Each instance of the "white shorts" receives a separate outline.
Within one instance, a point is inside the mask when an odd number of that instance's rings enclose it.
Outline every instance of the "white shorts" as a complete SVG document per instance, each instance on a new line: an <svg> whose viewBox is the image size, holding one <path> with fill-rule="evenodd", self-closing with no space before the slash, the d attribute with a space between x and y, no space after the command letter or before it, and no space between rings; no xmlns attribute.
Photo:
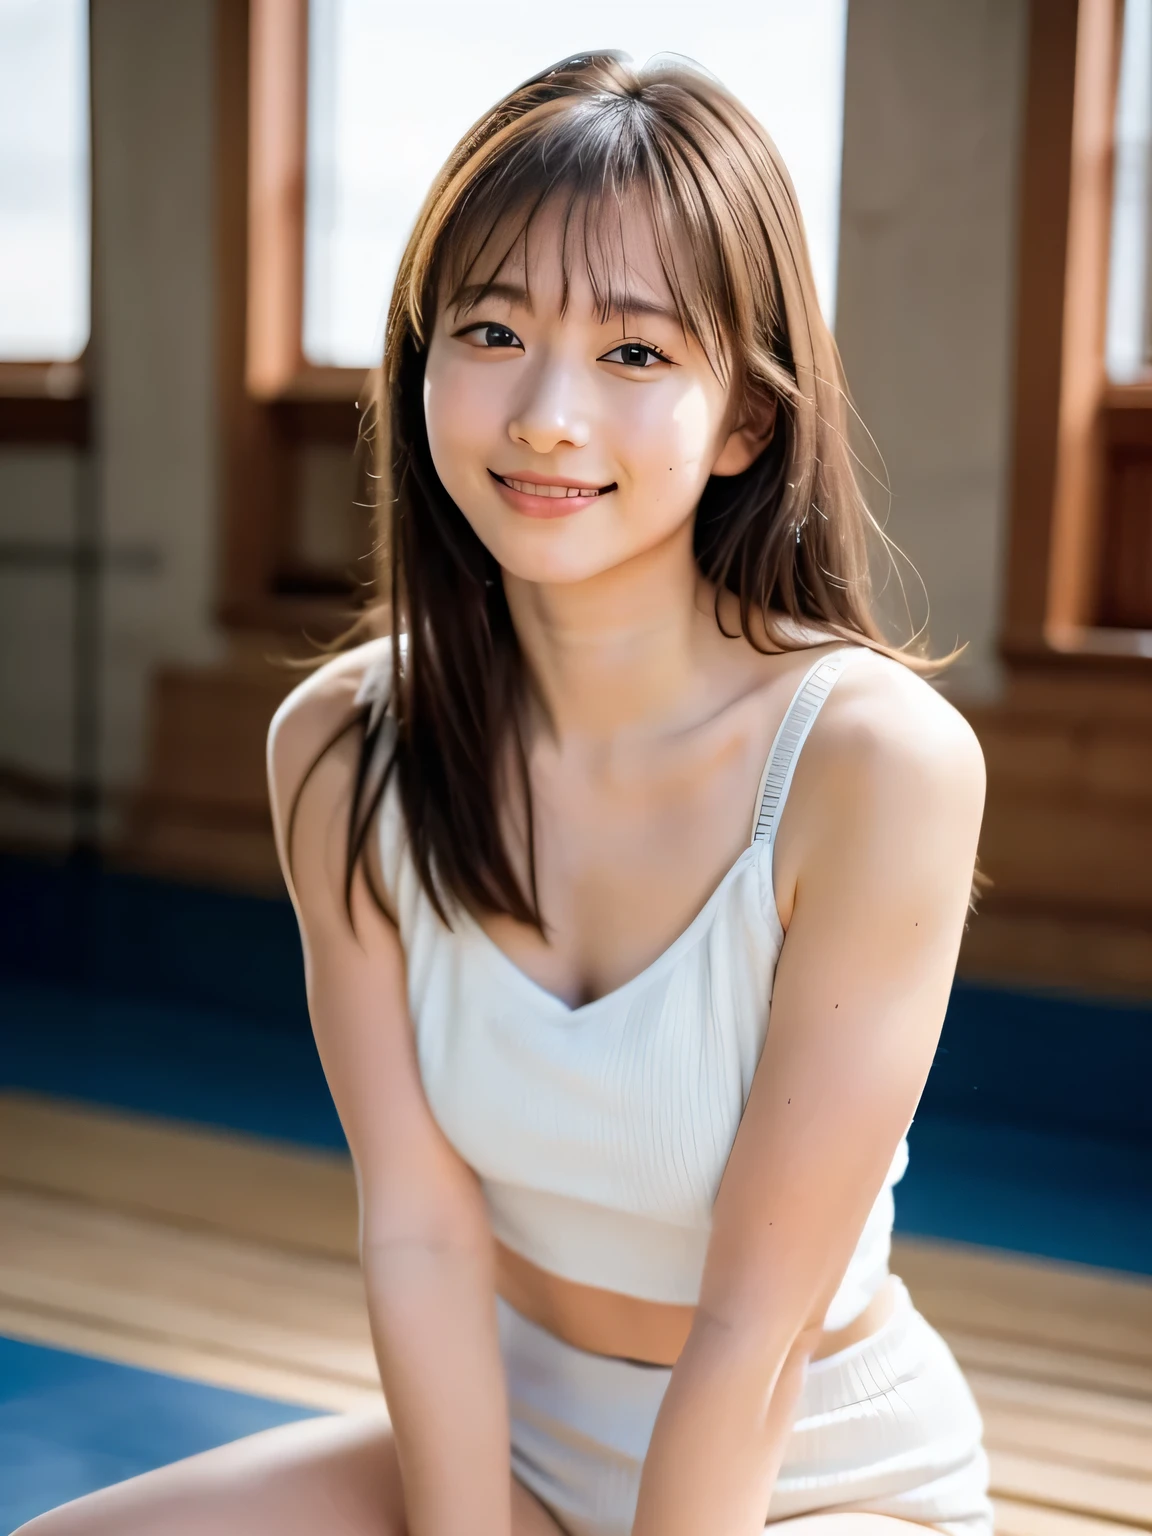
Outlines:
<svg viewBox="0 0 1152 1536"><path fill-rule="evenodd" d="M992 1510L987 1494L988 1470L978 1409L949 1347L914 1308L902 1282L897 1281L893 1316L872 1337L811 1364L766 1521L820 1512L855 1511L895 1516L956 1536L992 1536ZM514 1474L549 1510L569 1536L629 1536L636 1506L642 1465L671 1369L591 1354L564 1343L498 1300L500 1343L508 1382Z"/></svg>

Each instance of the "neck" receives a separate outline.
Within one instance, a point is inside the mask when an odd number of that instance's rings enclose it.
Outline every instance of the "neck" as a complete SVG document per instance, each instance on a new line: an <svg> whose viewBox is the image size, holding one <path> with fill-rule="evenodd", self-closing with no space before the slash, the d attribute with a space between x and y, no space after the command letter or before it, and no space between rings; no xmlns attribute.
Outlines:
<svg viewBox="0 0 1152 1536"><path fill-rule="evenodd" d="M667 541L610 570L582 582L555 585L527 582L505 573L504 584L519 642L558 736L610 737L635 727L643 732L673 722L691 702L700 679L709 635L720 637L712 614L711 597L692 556L690 524Z"/></svg>

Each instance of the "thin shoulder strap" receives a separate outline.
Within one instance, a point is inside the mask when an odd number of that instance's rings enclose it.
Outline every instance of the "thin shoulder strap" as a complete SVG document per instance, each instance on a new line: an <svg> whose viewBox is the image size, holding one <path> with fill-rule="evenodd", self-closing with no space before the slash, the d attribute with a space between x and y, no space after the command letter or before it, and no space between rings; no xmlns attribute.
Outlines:
<svg viewBox="0 0 1152 1536"><path fill-rule="evenodd" d="M752 830L752 841L772 841L792 780L799 754L823 704L845 668L865 647L851 646L821 657L808 669L795 692L774 739L760 784Z"/></svg>

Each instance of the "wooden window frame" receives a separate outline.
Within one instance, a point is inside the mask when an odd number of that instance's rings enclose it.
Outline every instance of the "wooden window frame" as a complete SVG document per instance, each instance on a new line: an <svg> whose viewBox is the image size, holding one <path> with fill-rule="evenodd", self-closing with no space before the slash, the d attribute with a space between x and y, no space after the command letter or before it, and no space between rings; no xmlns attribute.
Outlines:
<svg viewBox="0 0 1152 1536"><path fill-rule="evenodd" d="M313 365L303 354L303 336L309 0L250 0L250 39L249 240L246 378L253 398L266 401L294 400L355 401L364 381L365 369Z"/></svg>
<svg viewBox="0 0 1152 1536"><path fill-rule="evenodd" d="M91 415L84 354L79 359L69 362L0 361L0 444L9 445L51 444L84 448L90 445Z"/></svg>
<svg viewBox="0 0 1152 1536"><path fill-rule="evenodd" d="M1152 443L1152 384L1110 385L1104 363L1112 205L1115 108L1124 0L1033 0L1029 16L1028 75L1020 200L1014 405L1008 558L1000 650L1010 669L1106 668L1152 676L1152 632L1101 624L1113 457L1118 444Z"/></svg>
<svg viewBox="0 0 1152 1536"><path fill-rule="evenodd" d="M219 618L228 629L330 638L347 625L352 593L312 590L291 578L290 536L296 452L302 444L328 443L347 446L350 457L358 437L356 401L365 379L363 370L316 367L305 360L302 345L308 0L217 0L216 230L218 392L222 523Z"/></svg>

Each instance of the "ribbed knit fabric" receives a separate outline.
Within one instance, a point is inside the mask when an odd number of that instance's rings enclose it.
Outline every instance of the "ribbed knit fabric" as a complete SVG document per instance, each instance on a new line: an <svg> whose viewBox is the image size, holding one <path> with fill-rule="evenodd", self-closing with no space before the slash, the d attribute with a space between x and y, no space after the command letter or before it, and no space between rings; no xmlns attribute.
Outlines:
<svg viewBox="0 0 1152 1536"><path fill-rule="evenodd" d="M981 1418L971 1392L945 1342L915 1310L902 1283L895 1280L894 1312L877 1334L810 1365L767 1512L768 1522L841 1510L895 1517L954 1536L993 1536ZM540 1499L569 1536L627 1536L632 1529L644 1460L672 1370L577 1350L497 1300L499 1336L508 1389L513 1471L521 1482Z"/></svg>
<svg viewBox="0 0 1152 1536"><path fill-rule="evenodd" d="M689 926L656 960L628 982L587 1005L572 1008L525 976L469 915L461 913L450 930L435 914L408 855L398 796L390 785L380 816L382 870L399 918L422 1081L432 1111L444 1133L481 1180L495 1236L534 1264L570 1280L654 1301L696 1304L715 1200L769 1027L774 974L783 938L771 877L774 838L799 753L831 688L859 647L822 655L803 676L774 740L752 816L752 839ZM893 1214L892 1186L904 1173L908 1152L903 1141L825 1321L828 1328L842 1328L862 1311L887 1277ZM388 682L386 664L365 681L360 697L381 704Z"/></svg>

